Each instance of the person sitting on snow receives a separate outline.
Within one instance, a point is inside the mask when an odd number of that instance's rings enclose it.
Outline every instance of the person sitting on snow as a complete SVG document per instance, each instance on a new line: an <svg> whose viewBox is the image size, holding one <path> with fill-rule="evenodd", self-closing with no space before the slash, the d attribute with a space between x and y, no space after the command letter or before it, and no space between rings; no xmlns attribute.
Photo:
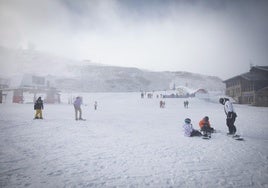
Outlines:
<svg viewBox="0 0 268 188"><path fill-rule="evenodd" d="M186 118L185 121L184 125L183 123L184 135L189 137L198 136L202 136L201 132L200 132L197 130L193 129L191 122L191 119L190 118Z"/></svg>
<svg viewBox="0 0 268 188"><path fill-rule="evenodd" d="M209 121L209 117L207 116L205 116L199 123L200 128L203 133L205 134L212 133L214 132L214 128L212 128Z"/></svg>

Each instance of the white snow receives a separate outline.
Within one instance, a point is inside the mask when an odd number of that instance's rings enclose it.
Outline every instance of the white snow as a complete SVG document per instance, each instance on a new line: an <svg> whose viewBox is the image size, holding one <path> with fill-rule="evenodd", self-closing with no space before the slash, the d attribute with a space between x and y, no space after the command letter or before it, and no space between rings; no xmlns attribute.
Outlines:
<svg viewBox="0 0 268 188"><path fill-rule="evenodd" d="M159 109L159 99L141 99L139 93L82 93L83 98L86 105L82 106L83 116L88 121L74 121L74 106L66 104L45 105L44 114L44 120L33 120L34 113L33 104L0 104L0 187L137 187L204 187L208 188L223 187L268 187L268 108L256 107L235 104L238 117L236 121L238 133L243 135L246 141L238 141L226 136L227 128L225 124L225 116L222 104L203 101L198 99L188 99L190 103L188 109L184 109L183 104L184 99L165 99L167 108ZM198 121L205 116L209 116L212 126L220 132L214 133L210 140L204 140L199 137L184 137L182 130L183 121L187 117L191 118L194 127L198 129ZM98 110L94 111L94 101L98 101Z"/></svg>

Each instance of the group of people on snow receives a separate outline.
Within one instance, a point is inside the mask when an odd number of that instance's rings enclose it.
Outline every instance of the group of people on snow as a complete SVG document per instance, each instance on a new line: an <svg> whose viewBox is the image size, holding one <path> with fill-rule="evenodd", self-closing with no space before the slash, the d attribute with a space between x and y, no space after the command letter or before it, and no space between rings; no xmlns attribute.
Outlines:
<svg viewBox="0 0 268 188"><path fill-rule="evenodd" d="M204 135L205 136L209 135L215 131L213 127L211 127L208 116L206 116L201 119L199 123L200 131L193 128L193 125L191 124L191 120L190 118L186 118L182 127L183 127L184 131L184 135L189 137L196 136L200 136ZM219 101L223 106L224 104L224 111L226 115L226 124L228 128L229 132L227 134L231 135L235 135L236 131L236 126L234 125L237 115L234 109L233 105L228 98L220 98ZM82 111L81 107L82 103L82 98L79 96L77 96L73 104L75 112L75 120L84 120L82 117ZM35 119L43 119L42 111L44 108L43 101L40 96L34 103L34 110L36 111L35 115ZM165 104L164 101L160 101L160 108L163 108ZM94 109L97 110L97 102L95 101L94 105Z"/></svg>
<svg viewBox="0 0 268 188"><path fill-rule="evenodd" d="M211 127L208 116L205 116L205 117L201 119L199 123L200 131L196 129L194 129L192 123L191 125L191 120L190 118L186 118L183 125L184 135L189 137L198 136L207 136L214 132L215 131L213 127ZM229 132L226 134L231 135L235 135L236 131L236 126L234 125L237 115L234 109L233 105L228 98L220 98L219 101L223 106L224 104L224 111L226 115L226 123Z"/></svg>
<svg viewBox="0 0 268 188"><path fill-rule="evenodd" d="M75 120L86 120L82 118L82 111L81 107L82 103L82 97L78 96L75 98L75 102L74 100L73 104L75 112ZM37 97L39 98L35 101L34 106L34 110L36 111L34 119L43 119L42 111L44 108L43 99L42 101L41 97ZM98 105L96 100L94 103L94 110L97 110L97 107Z"/></svg>
<svg viewBox="0 0 268 188"><path fill-rule="evenodd" d="M187 100L185 101L184 102L184 108L188 108L189 104L189 101Z"/></svg>
<svg viewBox="0 0 268 188"><path fill-rule="evenodd" d="M190 118L186 118L183 125L184 133L184 135L189 137L196 136L207 136L214 132L214 128L211 127L210 124L208 116L205 116L205 117L201 119L199 123L200 131L193 128L193 127L191 123L191 119Z"/></svg>

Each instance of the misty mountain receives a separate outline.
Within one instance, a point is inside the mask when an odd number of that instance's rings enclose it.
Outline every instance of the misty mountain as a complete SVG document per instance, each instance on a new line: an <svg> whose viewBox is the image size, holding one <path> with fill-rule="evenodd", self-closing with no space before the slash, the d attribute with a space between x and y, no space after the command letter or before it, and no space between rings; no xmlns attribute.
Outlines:
<svg viewBox="0 0 268 188"><path fill-rule="evenodd" d="M26 74L32 74L38 76L49 76L54 78L55 85L59 90L70 91L99 92L123 92L140 91L167 90L174 87L183 86L194 89L202 88L211 91L223 91L225 87L220 78L214 76L210 76L186 72L174 71L155 72L136 68L120 67L95 64L88 61L76 61L58 57L33 50L17 50L0 47L0 51L1 73L2 77L7 77L11 79L15 76Z"/></svg>

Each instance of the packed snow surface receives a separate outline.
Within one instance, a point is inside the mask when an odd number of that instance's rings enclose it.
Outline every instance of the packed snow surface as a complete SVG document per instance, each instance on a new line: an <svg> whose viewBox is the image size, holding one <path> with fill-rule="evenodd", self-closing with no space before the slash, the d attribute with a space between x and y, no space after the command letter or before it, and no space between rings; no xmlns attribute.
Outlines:
<svg viewBox="0 0 268 188"><path fill-rule="evenodd" d="M234 105L238 115L236 122L238 133L244 136L245 141L237 141L226 135L227 129L225 122L225 116L222 105L194 98L188 99L190 103L188 109L183 108L183 99L165 99L166 108L159 108L160 98L146 99L141 99L139 93L83 93L84 105L82 106L83 116L87 121L75 121L74 116L74 110L71 104L45 104L44 115L44 120L33 120L34 115L33 104L0 104L0 187L137 187L204 187L208 188L223 187L268 187L268 108L243 105ZM184 137L182 130L182 125L186 117L191 118L194 127L198 130L198 122L205 116L209 116L212 126L219 132L212 134L212 139L206 140L199 137ZM95 100L99 103L96 112L93 106Z"/></svg>

